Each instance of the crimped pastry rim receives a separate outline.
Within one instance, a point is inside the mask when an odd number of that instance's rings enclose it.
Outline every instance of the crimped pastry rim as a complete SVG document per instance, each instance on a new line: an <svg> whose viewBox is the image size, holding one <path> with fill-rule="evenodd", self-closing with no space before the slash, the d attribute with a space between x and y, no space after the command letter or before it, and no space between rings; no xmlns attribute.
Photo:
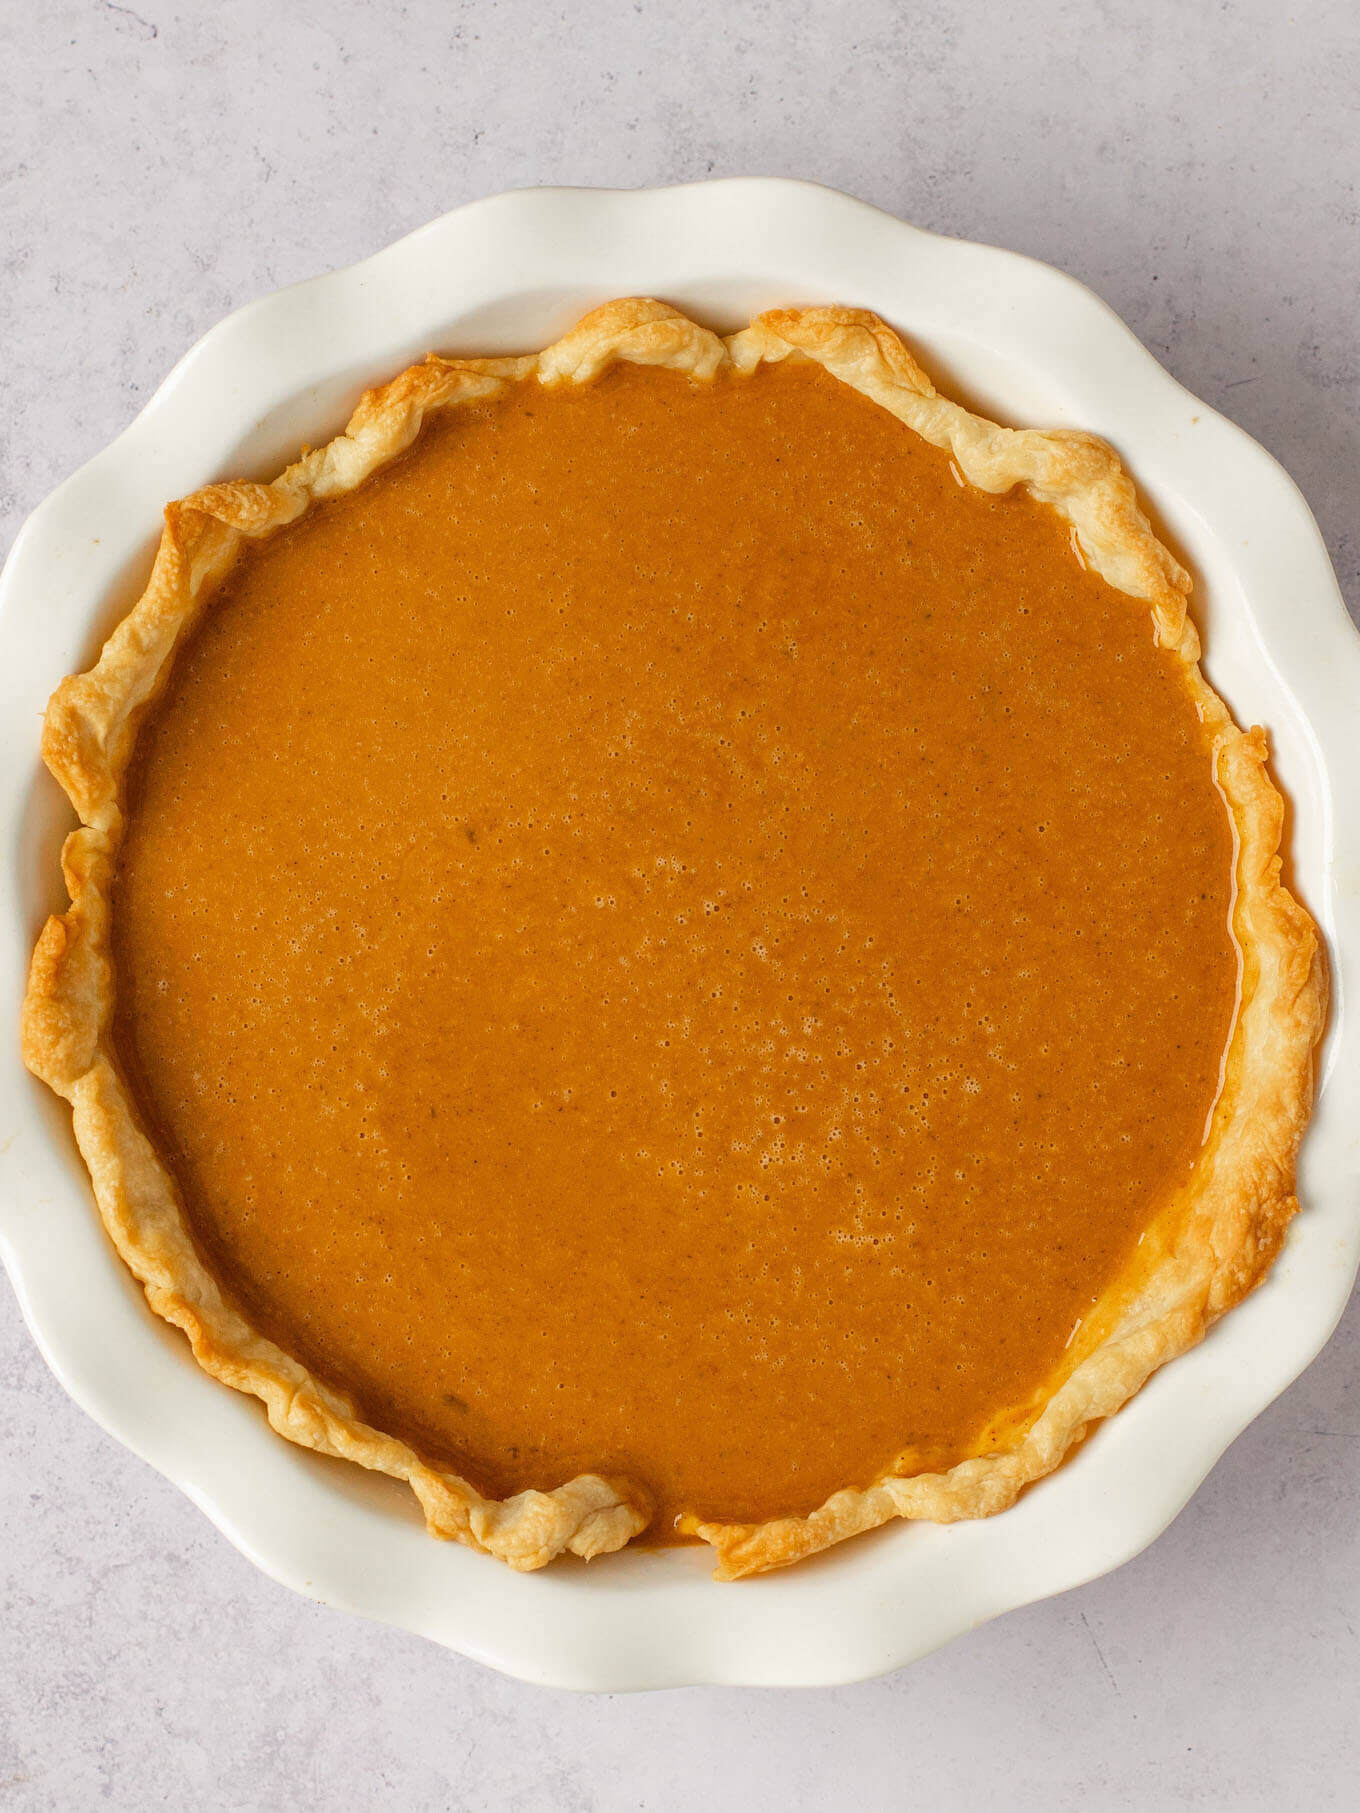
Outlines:
<svg viewBox="0 0 1360 1813"><path fill-rule="evenodd" d="M1238 836L1235 928L1243 955L1243 991L1210 1138L1176 1220L1151 1256L1104 1301L1068 1373L1020 1442L938 1474L886 1477L867 1490L839 1491L811 1516L736 1526L689 1520L688 1529L717 1549L721 1579L780 1566L897 1516L948 1521L998 1512L1057 1464L1093 1422L1116 1411L1158 1366L1186 1349L1266 1274L1293 1213L1294 1156L1312 1103L1312 1056L1326 1008L1325 966L1315 926L1279 881L1283 804L1267 773L1264 733L1241 731L1198 670L1199 640L1185 610L1190 581L1153 534L1112 451L1087 434L1003 429L939 396L897 336L871 313L840 308L772 310L724 341L660 302L636 300L608 303L539 355L515 359L428 360L365 396L343 434L295 463L271 484L214 484L170 506L149 585L90 671L61 683L47 711L42 753L82 820L62 851L71 908L45 925L34 954L23 1023L25 1063L73 1104L76 1134L108 1232L157 1313L184 1330L203 1369L263 1401L274 1429L297 1443L408 1480L432 1530L529 1570L568 1550L587 1557L622 1546L647 1523L646 1496L627 1482L586 1475L554 1490L487 1500L456 1475L430 1468L405 1444L362 1423L350 1402L257 1332L224 1298L194 1249L173 1182L141 1129L111 1046L110 892L122 826L121 788L142 708L168 673L176 648L247 539L269 535L320 499L343 494L412 443L427 413L489 396L529 376L547 384L588 382L615 359L675 368L701 379L793 355L811 358L952 455L967 480L991 492L1022 484L1069 519L1085 559L1114 586L1149 603L1159 640L1183 659L1192 696L1213 737L1215 770Z"/></svg>

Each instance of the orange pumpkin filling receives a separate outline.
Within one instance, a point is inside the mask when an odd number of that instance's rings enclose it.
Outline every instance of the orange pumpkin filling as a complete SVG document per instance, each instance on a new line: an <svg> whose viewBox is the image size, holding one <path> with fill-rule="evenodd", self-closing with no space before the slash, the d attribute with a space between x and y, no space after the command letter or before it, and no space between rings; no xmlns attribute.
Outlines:
<svg viewBox="0 0 1360 1813"><path fill-rule="evenodd" d="M1187 1175L1199 1151L1235 1009L1231 830L1179 657L1156 646L1147 609L1084 568L1057 513L1019 493L992 498L962 483L947 457L814 365L787 363L705 382L627 364L582 387L512 386L505 397L434 417L408 454L245 554L183 651L136 745L114 918L119 1050L211 1267L262 1330L356 1400L367 1419L498 1496L596 1471L645 1483L664 1538L678 1511L743 1522L811 1511L837 1488L978 1453L1028 1416L1078 1325Z"/></svg>

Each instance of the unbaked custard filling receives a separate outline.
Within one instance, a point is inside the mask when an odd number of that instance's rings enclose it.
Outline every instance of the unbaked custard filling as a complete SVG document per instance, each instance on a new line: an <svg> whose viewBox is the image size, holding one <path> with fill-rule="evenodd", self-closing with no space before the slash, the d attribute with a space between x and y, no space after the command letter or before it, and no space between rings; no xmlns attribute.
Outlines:
<svg viewBox="0 0 1360 1813"><path fill-rule="evenodd" d="M114 925L119 1051L211 1268L261 1328L356 1401L366 1418L497 1497L594 1472L627 1476L652 1493L663 1540L680 1512L747 1522L811 1511L836 1489L977 1454L1026 1417L1088 1312L1189 1177L1216 1093L1235 1003L1231 828L1179 657L1156 646L1147 608L1085 569L1058 514L1020 493L992 497L964 484L946 456L816 366L792 361L706 382L626 364L583 386L522 385L431 420L413 449L344 498L320 505L243 556L184 648L135 748Z"/></svg>

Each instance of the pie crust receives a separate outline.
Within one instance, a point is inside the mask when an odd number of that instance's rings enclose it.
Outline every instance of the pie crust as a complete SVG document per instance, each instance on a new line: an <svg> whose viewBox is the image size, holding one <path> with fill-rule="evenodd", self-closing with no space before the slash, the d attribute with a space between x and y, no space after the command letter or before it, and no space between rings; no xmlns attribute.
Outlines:
<svg viewBox="0 0 1360 1813"><path fill-rule="evenodd" d="M628 1481L585 1474L556 1489L494 1500L361 1420L352 1403L259 1333L225 1297L193 1244L175 1184L144 1132L112 1047L111 889L123 826L123 782L141 717L166 680L177 648L245 545L294 521L315 501L348 492L413 442L427 414L496 395L529 376L546 385L586 384L615 360L672 368L700 379L790 357L812 359L951 455L966 482L993 494L1021 485L1067 518L1085 562L1112 585L1150 606L1158 641L1184 661L1191 695L1211 738L1216 781L1230 812L1236 843L1234 930L1241 954L1240 1000L1206 1144L1173 1221L1161 1223L1134 1265L1083 1324L1062 1379L1037 1418L1008 1448L949 1468L836 1492L813 1514L745 1525L686 1520L685 1531L715 1547L722 1580L785 1565L894 1518L948 1521L994 1514L1055 1467L1096 1422L1116 1412L1158 1367L1188 1348L1266 1275L1295 1211L1294 1160L1312 1103L1312 1055L1326 1015L1326 968L1315 925L1280 881L1284 805L1268 774L1265 732L1240 730L1199 670L1200 639L1187 614L1188 576L1156 538L1114 453L1092 435L1002 428L941 397L899 338L872 313L836 307L768 311L725 341L656 300L622 300L599 308L537 357L426 360L363 398L343 435L304 456L272 483L217 483L171 505L148 586L89 672L62 681L44 724L43 757L80 816L61 858L71 906L44 926L34 954L23 1016L23 1055L30 1069L72 1104L75 1134L108 1232L157 1314L185 1331L199 1365L219 1380L262 1399L274 1430L300 1445L406 1480L420 1501L429 1529L529 1571L568 1551L587 1558L622 1547L649 1523L648 1495Z"/></svg>

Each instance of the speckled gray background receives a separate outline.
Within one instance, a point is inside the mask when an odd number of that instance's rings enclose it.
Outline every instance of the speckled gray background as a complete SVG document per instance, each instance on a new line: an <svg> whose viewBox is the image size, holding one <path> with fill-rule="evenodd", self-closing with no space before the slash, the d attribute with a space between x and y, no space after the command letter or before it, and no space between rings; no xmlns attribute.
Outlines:
<svg viewBox="0 0 1360 1813"><path fill-rule="evenodd" d="M1 538L59 480L124 426L177 357L225 311L279 285L355 259L460 201L538 183L653 184L730 173L801 175L845 188L928 227L1021 249L1067 268L1103 294L1182 381L1262 439L1299 479L1322 523L1354 610L1360 602L1360 7L1075 0L900 6L881 0L685 0L679 4L233 0L228 6L0 0ZM996 1623L890 1680L828 1693L696 1692L586 1699L519 1686L417 1640L314 1607L260 1577L177 1492L100 1433L55 1386L0 1286L0 1804L7 1808L406 1809L1045 1809L1310 1809L1349 1803L1360 1769L1360 1315L1353 1311L1318 1364L1239 1441L1165 1538L1114 1577Z"/></svg>

